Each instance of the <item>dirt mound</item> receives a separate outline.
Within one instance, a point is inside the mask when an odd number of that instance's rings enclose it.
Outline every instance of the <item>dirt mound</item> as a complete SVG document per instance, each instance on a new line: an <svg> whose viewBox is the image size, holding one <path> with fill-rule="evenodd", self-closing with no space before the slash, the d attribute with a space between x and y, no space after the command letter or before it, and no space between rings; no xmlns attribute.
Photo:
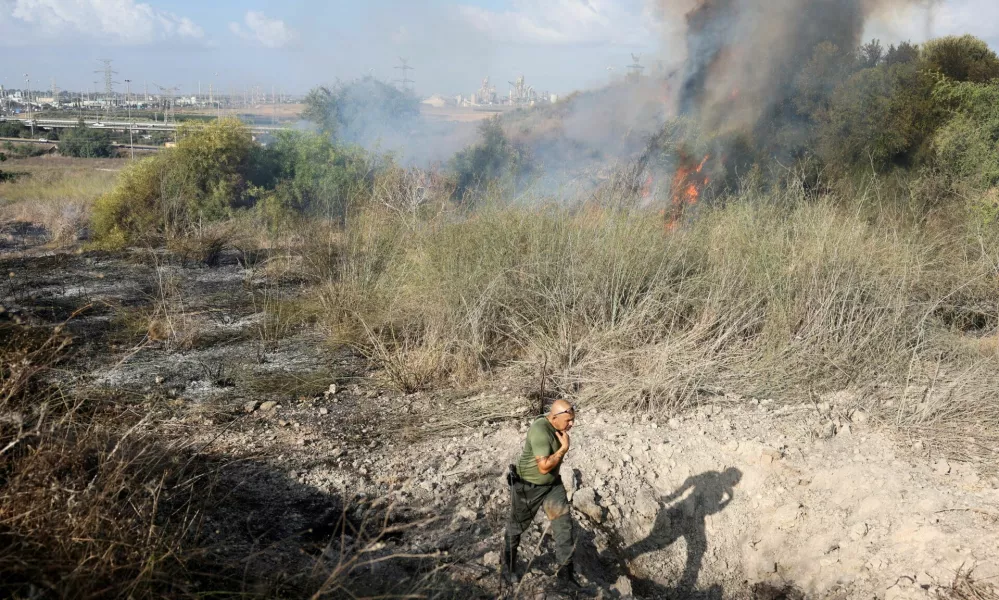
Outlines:
<svg viewBox="0 0 999 600"><path fill-rule="evenodd" d="M584 409L578 421L563 476L577 510L579 569L594 594L634 595L639 597L880 598L932 598L951 586L957 574L971 570L979 581L999 581L999 521L997 481L981 479L969 465L898 451L898 443L857 414L855 423L838 423L832 435L815 434L827 420L812 404L774 408L769 402L748 403L756 408L709 406L690 418L660 422ZM304 472L302 480L317 486L362 484L371 493L389 493L398 503L433 507L441 526L399 543L404 551L447 550L458 564L479 563L491 571L476 572L477 581L495 572L508 499L502 477L506 463L519 452L528 419L527 400L499 393L470 398L460 410L504 406L516 419L440 431L440 424L424 423L426 440L405 443L390 433L363 451L350 450L334 464ZM551 582L553 546L540 517L523 541L522 554L530 566L524 589L545 589ZM369 409L420 413L420 406L439 406L440 397L386 396L365 399ZM308 454L325 456L344 450L335 441L337 423L317 423L309 428L316 443ZM343 469L357 468L359 482L343 476Z"/></svg>

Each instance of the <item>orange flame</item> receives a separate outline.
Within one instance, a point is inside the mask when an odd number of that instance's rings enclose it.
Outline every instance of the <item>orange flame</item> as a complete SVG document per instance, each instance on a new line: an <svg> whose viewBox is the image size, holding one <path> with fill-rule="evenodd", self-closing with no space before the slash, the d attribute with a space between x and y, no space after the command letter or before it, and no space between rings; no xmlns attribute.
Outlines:
<svg viewBox="0 0 999 600"><path fill-rule="evenodd" d="M674 175L673 182L673 194L669 216L666 226L667 231L674 231L682 218L686 206L694 206L699 199L702 187L709 183L710 179L706 176L700 176L711 155L706 155L698 165L694 166L687 162L687 158L681 153L681 163Z"/></svg>
<svg viewBox="0 0 999 600"><path fill-rule="evenodd" d="M653 183L653 178L651 174L647 176L640 193L642 199L647 199L651 194L652 187Z"/></svg>

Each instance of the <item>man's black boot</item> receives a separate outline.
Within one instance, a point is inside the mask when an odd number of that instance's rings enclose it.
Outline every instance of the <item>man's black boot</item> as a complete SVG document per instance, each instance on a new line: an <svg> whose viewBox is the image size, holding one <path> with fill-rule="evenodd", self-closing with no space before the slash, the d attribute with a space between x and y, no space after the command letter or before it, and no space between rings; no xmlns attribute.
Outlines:
<svg viewBox="0 0 999 600"><path fill-rule="evenodd" d="M556 578L559 583L574 589L581 587L576 579L574 571L574 566L572 561L570 561L560 567L556 574Z"/></svg>
<svg viewBox="0 0 999 600"><path fill-rule="evenodd" d="M519 577L516 572L516 568L518 549L514 548L504 548L501 560L501 576L506 583L510 585L515 585L519 583Z"/></svg>

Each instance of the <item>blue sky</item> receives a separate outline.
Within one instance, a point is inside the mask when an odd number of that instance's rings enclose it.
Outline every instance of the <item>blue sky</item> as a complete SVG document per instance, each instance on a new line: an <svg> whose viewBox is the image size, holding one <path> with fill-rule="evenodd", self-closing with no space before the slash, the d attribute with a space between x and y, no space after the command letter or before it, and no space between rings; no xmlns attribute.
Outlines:
<svg viewBox="0 0 999 600"><path fill-rule="evenodd" d="M693 0L370 0L366 1L270 0L0 0L0 84L20 88L26 71L36 88L47 87L53 77L62 89L90 89L100 79L98 58L113 58L118 81L180 86L183 94L196 92L199 80L205 92L211 82L224 90L252 85L301 93L313 85L370 74L387 80L397 77L398 56L409 57L418 93L471 93L485 76L490 76L502 94L517 75L522 74L538 89L562 93L601 84L622 72L632 52L643 54L643 62L674 56L682 43L682 26L656 10L656 5L679 15ZM954 33L974 33L999 47L999 3L994 0L944 0L935 8L930 28L925 15L914 11L894 15L872 26L870 33L888 41Z"/></svg>

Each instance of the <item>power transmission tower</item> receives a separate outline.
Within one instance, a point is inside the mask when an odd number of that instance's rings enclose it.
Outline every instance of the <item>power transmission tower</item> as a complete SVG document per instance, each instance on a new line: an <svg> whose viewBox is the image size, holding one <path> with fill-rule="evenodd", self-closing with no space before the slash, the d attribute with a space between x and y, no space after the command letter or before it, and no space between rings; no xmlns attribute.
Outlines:
<svg viewBox="0 0 999 600"><path fill-rule="evenodd" d="M179 86L167 87L161 86L154 82L154 86L160 89L166 101L166 107L164 116L165 118L164 122L169 122L171 115L175 118L174 109L174 97L176 92L180 90Z"/></svg>
<svg viewBox="0 0 999 600"><path fill-rule="evenodd" d="M393 68L402 71L402 79L395 80L396 83L401 83L404 90L411 91L412 87L411 84L415 82L408 78L408 72L416 69L409 66L408 59L399 56L400 65Z"/></svg>
<svg viewBox="0 0 999 600"><path fill-rule="evenodd" d="M634 63L627 66L629 73L629 78L635 80L640 79L645 67L640 64L641 55L631 54Z"/></svg>
<svg viewBox="0 0 999 600"><path fill-rule="evenodd" d="M113 70L111 65L112 61L111 59L97 59L104 64L104 70L95 71L95 73L104 73L105 95L105 102L108 113L113 110L113 85L120 82L113 81L113 75L117 75L117 72Z"/></svg>
<svg viewBox="0 0 999 600"><path fill-rule="evenodd" d="M134 128L134 124L131 119L130 108L130 87L131 79L124 79L126 87L125 96L125 101L128 121L129 129L129 138L130 156L131 160L134 160L134 139L133 134Z"/></svg>
<svg viewBox="0 0 999 600"><path fill-rule="evenodd" d="M29 74L25 73L24 75L25 79L25 91L27 100L28 108L29 123L31 128L31 134L32 140L34 137L34 121L32 113L33 111L31 100L30 85L30 79Z"/></svg>

